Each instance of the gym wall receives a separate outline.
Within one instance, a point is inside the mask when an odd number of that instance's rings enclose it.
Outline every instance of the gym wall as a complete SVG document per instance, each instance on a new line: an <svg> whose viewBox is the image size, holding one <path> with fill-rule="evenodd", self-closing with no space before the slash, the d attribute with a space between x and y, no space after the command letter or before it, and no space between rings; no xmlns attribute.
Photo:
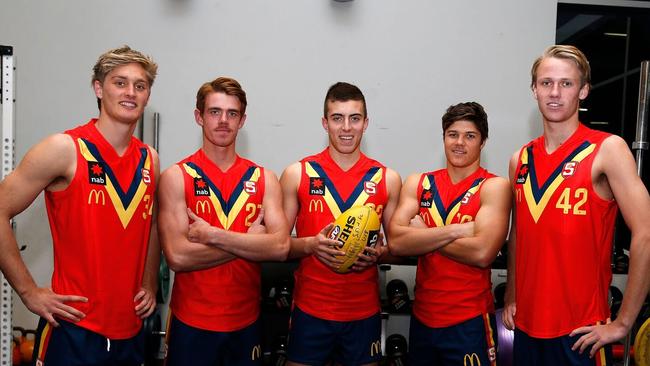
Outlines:
<svg viewBox="0 0 650 366"><path fill-rule="evenodd" d="M536 56L555 39L556 1L512 0L491 1L359 0L341 3L330 0L259 0L227 1L223 0L55 1L3 1L0 10L0 44L14 46L16 70L16 157L18 162L30 147L46 136L83 123L97 114L95 97L90 86L91 69L101 52L126 44L153 56L160 66L145 117L145 140L150 143L153 112L161 113L160 159L163 170L198 148L202 138L193 117L196 90L204 82L223 75L238 78L249 95L248 118L238 140L239 153L281 174L282 169L305 155L322 150L328 141L320 124L325 90L338 80L356 83L366 94L370 123L362 146L366 153L398 171L404 179L411 173L444 167L440 118L449 105L463 101L478 101L488 110L491 134L482 156L485 167L500 175L506 175L508 161L515 149L542 132L536 105L529 88L529 69ZM19 242L28 246L23 255L38 284L48 285L52 269L52 249L42 196L17 219ZM18 300L14 302L14 324L33 328L37 320Z"/></svg>

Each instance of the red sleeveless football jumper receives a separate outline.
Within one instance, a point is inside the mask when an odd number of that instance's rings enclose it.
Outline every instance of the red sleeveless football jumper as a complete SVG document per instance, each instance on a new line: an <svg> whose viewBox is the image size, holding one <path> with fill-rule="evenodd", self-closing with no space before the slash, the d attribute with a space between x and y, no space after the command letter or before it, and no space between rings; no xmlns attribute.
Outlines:
<svg viewBox="0 0 650 366"><path fill-rule="evenodd" d="M120 157L97 129L94 118L86 124L65 132L75 141L77 165L75 175L69 186L64 190L55 192L45 191L45 197L54 250L54 271L52 277L52 290L59 294L81 295L88 298L88 303L72 302L67 304L87 314L76 325L112 339L125 339L135 336L141 328L141 319L136 316L134 298L141 287L150 231L154 194L154 164L148 146L133 137L124 155Z"/></svg>
<svg viewBox="0 0 650 366"><path fill-rule="evenodd" d="M574 134L553 153L547 154L543 135L522 148L514 177L516 217L516 326L532 337L543 338L553 338L565 335L578 327L593 324L609 317L608 291L612 276L611 270L612 238L617 206L615 201L604 200L595 193L592 180L592 164L602 142L609 134L589 129L581 124Z"/></svg>
<svg viewBox="0 0 650 366"><path fill-rule="evenodd" d="M227 332L241 329L253 323L259 317L261 294L261 268L259 263L239 258L209 269L176 273L173 288L170 306L174 316L190 326L211 331ZM200 150L177 164L183 172L185 191L185 199L188 208L212 225L227 230L244 233L258 216L263 201L265 184L263 168L250 161L237 156L235 163L224 173Z"/></svg>
<svg viewBox="0 0 650 366"><path fill-rule="evenodd" d="M416 278L416 287L413 313L422 323L433 329L455 325L485 313L494 313L494 303L491 291L490 268L481 268L461 263L438 252L434 251L419 257ZM419 181L417 193L420 203L420 215L429 227L441 227L447 225L473 221L480 208L480 197L482 184L488 179L495 176L483 168L479 168L469 176L454 185L451 180L446 169L422 174Z"/></svg>
<svg viewBox="0 0 650 366"><path fill-rule="evenodd" d="M386 170L385 166L361 154L359 161L345 172L333 161L327 148L321 153L301 159L302 173L298 190L299 208L295 225L298 237L314 236L351 206L368 205L374 208L380 217L388 199L385 180ZM364 319L380 311L378 280L378 274L376 266L360 272L336 273L312 255L301 259L299 267L295 272L294 302L302 311L321 319L337 321L350 321Z"/></svg>

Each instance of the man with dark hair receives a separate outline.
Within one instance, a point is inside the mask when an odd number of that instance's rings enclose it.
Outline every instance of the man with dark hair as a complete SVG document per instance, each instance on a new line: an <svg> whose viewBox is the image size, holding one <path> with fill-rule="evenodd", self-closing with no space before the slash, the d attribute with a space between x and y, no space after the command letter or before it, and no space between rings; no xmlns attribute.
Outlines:
<svg viewBox="0 0 650 366"><path fill-rule="evenodd" d="M143 360L144 339L139 333L143 320L155 310L155 298L160 251L157 240L155 222L152 218L159 160L155 151L132 136L149 98L158 67L149 57L126 46L102 54L94 67L92 85L99 104L99 117L64 133L52 135L30 149L14 172L0 184L0 268L27 308L40 316L34 355L35 363L48 365L140 365ZM21 258L9 220L27 207L44 190L54 249L54 268L51 289L37 286Z"/></svg>
<svg viewBox="0 0 650 366"><path fill-rule="evenodd" d="M408 256L419 256L416 278L416 291L410 328L409 345L409 365L461 365L469 359L482 365L494 365L496 360L496 341L493 297L491 291L490 266L504 242L508 229L511 195L507 180L493 175L480 166L480 154L488 136L487 114L479 103L469 102L450 106L442 118L443 140L447 165L445 169L410 176L405 183L390 227L389 246L393 255Z"/></svg>
<svg viewBox="0 0 650 366"><path fill-rule="evenodd" d="M590 129L579 122L579 103L587 97L590 89L590 68L586 56L574 46L556 45L550 47L535 61L531 70L531 87L542 117L544 134L514 153L510 162L510 179L515 195L513 223L509 240L508 279L503 316L505 325L514 331L514 360L516 365L611 365L611 348L604 346L624 337L632 327L650 286L647 270L650 266L650 197L636 170L635 162L626 142L621 137ZM617 317L613 322L609 322L608 290L612 279L611 262L613 231L618 207L631 232L629 275L623 301Z"/></svg>
<svg viewBox="0 0 650 366"><path fill-rule="evenodd" d="M385 229L397 203L401 181L397 173L363 154L360 149L361 139L368 125L365 99L358 87L348 83L340 82L331 86L325 98L322 125L329 137L329 146L318 154L307 157L289 166L281 177L285 213L291 226L295 223L297 237L291 240L290 257L302 259L295 273L294 307L291 318L288 352L289 365L321 365L331 358L342 365L376 365L381 356L380 343L381 328L378 281L377 261L386 251L382 244L366 248L352 268L352 272L342 274L335 271L342 262L334 257L346 254L339 249L339 243L326 237L334 220L351 206L366 205L374 208L382 220Z"/></svg>
<svg viewBox="0 0 650 366"><path fill-rule="evenodd" d="M247 96L238 81L230 78L221 77L202 85L197 93L197 102L194 114L196 122L202 128L203 142L201 149L168 169L161 175L159 225L162 246L170 266L176 273L170 305L171 317L167 339L167 365L237 365L261 365L261 359L259 318L261 289L261 268L259 262L268 260L281 261L286 258L289 246L289 239L286 220L282 211L281 190L275 173L237 155L236 138L246 119Z"/></svg>

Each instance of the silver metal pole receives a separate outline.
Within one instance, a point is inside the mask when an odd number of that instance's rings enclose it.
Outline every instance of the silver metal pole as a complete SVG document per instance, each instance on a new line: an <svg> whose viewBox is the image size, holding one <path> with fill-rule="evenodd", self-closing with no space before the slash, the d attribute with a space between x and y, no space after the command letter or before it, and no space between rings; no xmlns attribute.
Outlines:
<svg viewBox="0 0 650 366"><path fill-rule="evenodd" d="M153 122L153 147L159 154L159 142L160 122L160 114L157 112L154 113Z"/></svg>
<svg viewBox="0 0 650 366"><path fill-rule="evenodd" d="M641 62L640 76L639 97L637 114L636 139L632 145L632 149L636 151L637 172L640 176L642 174L644 151L649 149L647 138L648 103L650 103L650 88L648 84L650 79L650 61L646 61Z"/></svg>
<svg viewBox="0 0 650 366"><path fill-rule="evenodd" d="M1 90L2 100L2 180L13 171L14 161L14 148L15 144L14 135L14 116L13 112L14 102L14 69L13 48L10 46L0 46L1 65L2 81ZM0 366L10 366L12 362L11 342L12 334L12 290L8 282L2 273L0 273ZM13 219L11 223L13 227Z"/></svg>
<svg viewBox="0 0 650 366"><path fill-rule="evenodd" d="M140 141L144 141L144 111L138 122L137 128L136 131L136 136Z"/></svg>
<svg viewBox="0 0 650 366"><path fill-rule="evenodd" d="M650 89L649 85L650 75L650 61L645 60L641 64L640 74L639 97L637 114L636 139L632 145L632 149L636 151L636 156L637 172L640 177L642 175L644 154L645 150L648 150L647 132L648 108L648 103L650 103ZM629 366L631 359L630 355L631 341L631 332L625 337L624 360L624 366Z"/></svg>

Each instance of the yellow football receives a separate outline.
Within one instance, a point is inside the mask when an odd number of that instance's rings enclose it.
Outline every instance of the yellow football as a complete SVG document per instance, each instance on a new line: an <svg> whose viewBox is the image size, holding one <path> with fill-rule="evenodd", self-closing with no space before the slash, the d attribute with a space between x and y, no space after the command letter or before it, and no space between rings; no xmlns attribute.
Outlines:
<svg viewBox="0 0 650 366"><path fill-rule="evenodd" d="M328 236L330 239L337 240L340 244L339 249L346 254L336 258L344 261L336 271L340 273L346 273L357 259L358 254L362 252L366 246L374 246L377 242L379 237L380 221L378 216L374 209L368 206L354 206L345 211L335 220L334 225Z"/></svg>

